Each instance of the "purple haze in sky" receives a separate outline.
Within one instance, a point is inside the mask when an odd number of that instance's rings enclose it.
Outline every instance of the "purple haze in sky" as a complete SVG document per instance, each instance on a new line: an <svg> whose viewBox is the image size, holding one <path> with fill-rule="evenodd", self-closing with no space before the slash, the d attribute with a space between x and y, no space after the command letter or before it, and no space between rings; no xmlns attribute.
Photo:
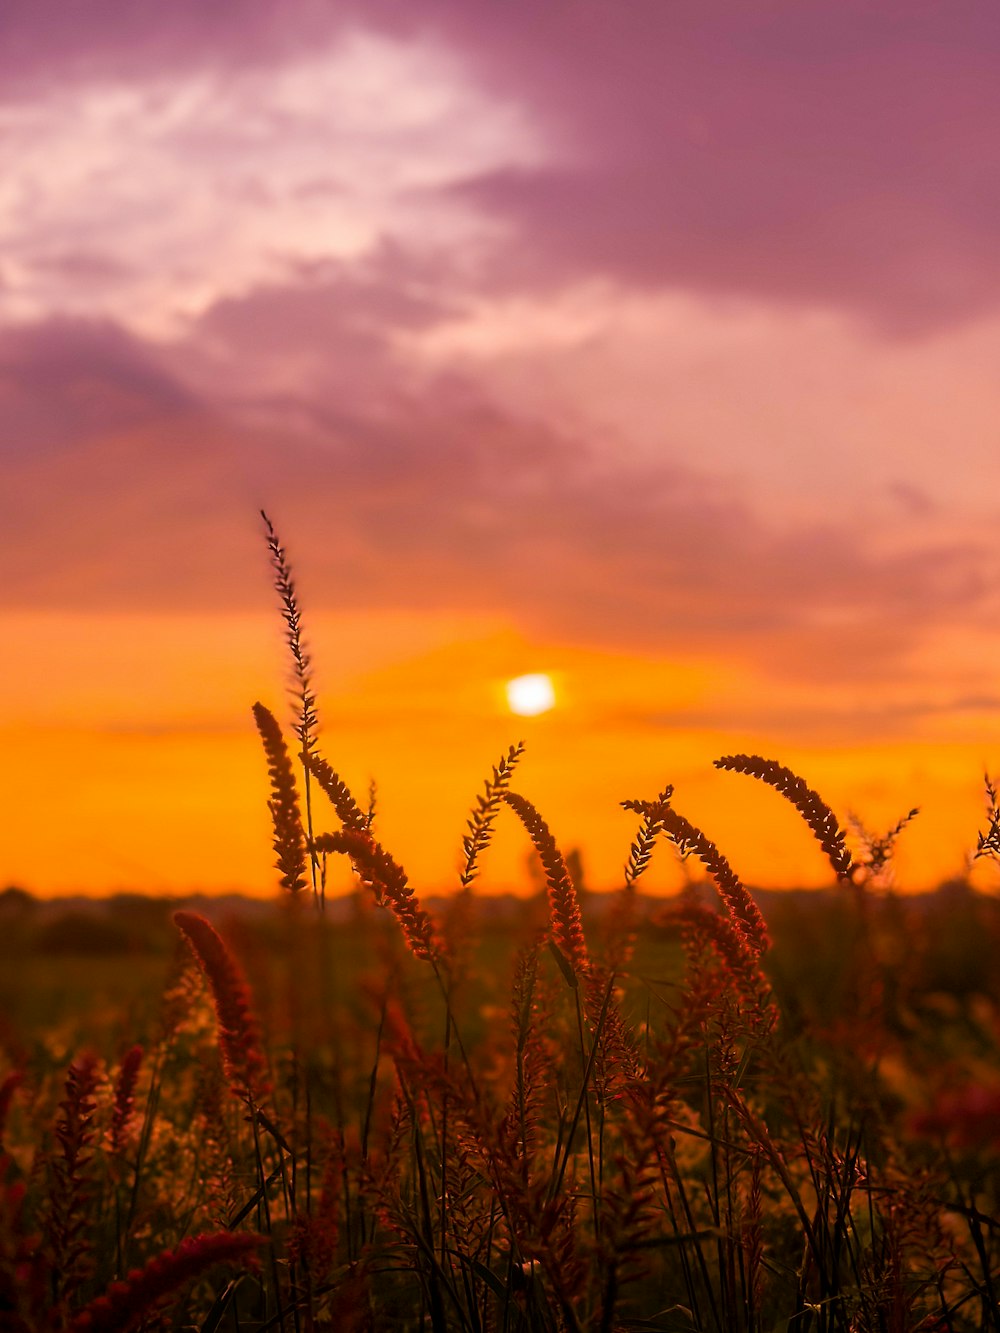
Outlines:
<svg viewBox="0 0 1000 1333"><path fill-rule="evenodd" d="M809 678L835 669L865 679L898 673L929 636L1000 629L996 494L1000 316L999 11L994 4L763 3L724 7L647 0L527 4L427 0L417 3L58 4L8 0L0 20L0 405L5 483L0 514L14 553L0 595L10 609L258 606L256 509L264 503L293 540L320 602L492 613L534 633L668 652L702 645Z"/></svg>

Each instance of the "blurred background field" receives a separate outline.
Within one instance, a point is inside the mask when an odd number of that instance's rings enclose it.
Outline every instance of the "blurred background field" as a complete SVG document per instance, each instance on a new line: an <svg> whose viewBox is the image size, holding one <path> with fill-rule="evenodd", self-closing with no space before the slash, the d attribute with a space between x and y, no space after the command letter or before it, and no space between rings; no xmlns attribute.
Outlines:
<svg viewBox="0 0 1000 1333"><path fill-rule="evenodd" d="M602 1053L586 1098L587 1121L566 1128L581 1083L573 1025L569 964L543 947L552 930L548 896L427 898L448 957L448 983L410 949L397 921L362 888L318 911L308 892L282 898L37 900L19 889L0 894L0 1077L9 1072L3 1174L38 1194L73 1134L74 1087L86 1076L93 1091L78 1130L97 1155L80 1159L77 1208L87 1210L86 1263L62 1289L72 1310L125 1268L205 1230L264 1232L272 1266L224 1285L219 1278L176 1288L173 1328L208 1327L228 1307L241 1328L267 1328L294 1312L359 1330L477 1327L480 1316L510 1329L578 1327L763 1333L790 1320L815 1333L995 1329L1000 1197L1000 900L957 880L932 894L899 896L846 884L820 891L757 891L773 940L755 991L677 913L719 906L710 883L689 878L679 898L638 897L634 953L614 971L615 1042L605 1046L593 988L579 1017L579 1039ZM266 1112L239 1110L217 979L198 970L172 916L180 909L210 916L249 980L241 1049L262 1051ZM516 1224L517 1176L490 1177L496 1126L527 1042L538 1042L524 1172L556 1186L555 1198ZM613 954L618 900L579 889L595 985ZM122 1072L138 1047L142 1062L127 1146L114 1148ZM42 1195L11 1234L29 1249L32 1219L47 1238L35 1263L51 1264L53 1208ZM309 1229L327 1227L321 1284L297 1267ZM455 1263L474 1276L451 1292L452 1309L426 1304ZM663 1198L639 1162L663 1133ZM535 1286L516 1275L539 1246ZM532 957L533 999L517 998ZM630 1196L636 1224L614 1223ZM0 1248L0 1298L10 1259ZM675 1188L689 1221L672 1212ZM546 1250L550 1227L564 1248Z"/></svg>
<svg viewBox="0 0 1000 1333"><path fill-rule="evenodd" d="M960 1062L994 1048L1000 1036L1000 898L956 880L931 893L863 895L848 886L819 890L756 891L774 941L765 964L788 1030L846 1036L863 1013L882 1022L887 1047ZM202 913L238 942L265 1023L288 977L287 901L232 896L182 899L121 895L103 899L39 900L17 888L0 893L0 1007L3 1044L47 1049L54 1060L85 1044L109 1058L155 1021L164 987L183 950L171 914L181 907ZM309 922L324 999L333 1005L356 993L363 977L391 962L415 983L422 971L406 953L393 920L358 893L334 900ZM467 984L485 1006L508 986L515 954L545 928L547 905L542 892L526 899L496 894L478 899L470 909L473 957ZM666 1002L682 979L684 961L676 924L665 920L672 900L640 898L642 922L626 986L634 1004ZM614 896L582 892L585 928L597 940ZM689 884L682 894L711 904L715 889L706 882ZM445 921L456 906L446 898L428 898L430 909Z"/></svg>

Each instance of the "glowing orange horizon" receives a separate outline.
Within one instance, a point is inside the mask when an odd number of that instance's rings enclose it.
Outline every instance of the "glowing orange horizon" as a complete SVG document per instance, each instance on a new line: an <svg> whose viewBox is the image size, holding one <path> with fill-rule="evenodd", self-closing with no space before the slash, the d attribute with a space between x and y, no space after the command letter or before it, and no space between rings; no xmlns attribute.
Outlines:
<svg viewBox="0 0 1000 1333"><path fill-rule="evenodd" d="M916 804L923 812L899 841L900 890L924 889L963 872L982 819L982 768L1000 738L991 717L968 718L950 739L929 729L909 738L849 736L836 745L698 723L746 685L723 662L706 658L675 665L635 653L611 653L533 642L494 626L464 639L461 621L371 615L315 619L322 750L361 798L377 779L379 833L421 892L442 892L456 887L462 834L469 809L490 768L511 742L524 737L528 749L514 782L541 809L564 851L579 847L590 887L615 889L635 829L620 800L651 795L672 781L677 808L714 838L748 883L777 887L830 883L826 860L792 807L753 779L714 770L712 759L737 749L765 754L797 770L843 817L852 810L876 833ZM44 896L129 889L161 893L245 891L265 896L276 891L267 807L266 772L249 709L257 697L288 718L281 682L284 668L275 617L25 617L14 627L38 652L38 671L8 698L0 729L6 757L0 795L10 819L0 877ZM482 867L481 891L530 891L527 842L514 820L502 821ZM504 696L504 683L541 661L559 681L559 705L536 716L512 716ZM669 847L662 848L644 884L652 892L671 892L683 878ZM334 875L333 891L348 887L347 872ZM976 882L992 884L991 868L981 867Z"/></svg>

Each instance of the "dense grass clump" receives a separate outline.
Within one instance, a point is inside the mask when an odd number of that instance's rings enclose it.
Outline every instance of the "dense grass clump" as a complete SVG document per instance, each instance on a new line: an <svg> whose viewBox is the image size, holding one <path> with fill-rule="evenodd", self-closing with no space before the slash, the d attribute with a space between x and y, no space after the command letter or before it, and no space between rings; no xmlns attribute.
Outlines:
<svg viewBox="0 0 1000 1333"><path fill-rule="evenodd" d="M79 1014L0 1024L0 1326L18 1333L154 1328L274 1330L678 1330L730 1333L997 1329L1000 1273L1000 982L990 963L1000 945L997 904L962 890L919 905L893 895L891 847L912 813L880 840L849 819L856 847L822 798L786 767L757 756L725 756L718 764L767 782L799 808L839 879L827 894L784 900L769 921L721 849L674 806L672 788L623 804L639 819L617 896L585 898L545 819L520 789L521 745L499 759L471 811L457 892L445 900L422 899L376 832L374 798L363 808L321 752L311 667L289 563L269 522L267 536L291 652L295 711L291 750L272 711L254 706L267 766L280 899L266 916L213 924L192 909L175 912L167 955L151 943L131 972L136 1000L109 1007L103 1031L119 1034L118 1048L75 1049ZM517 819L538 858L546 890L503 916L472 888L498 819ZM642 897L638 883L662 842L701 865L709 876L666 904ZM335 855L349 859L357 885L347 911L326 910L326 862ZM996 852L993 785L989 826L978 852Z"/></svg>

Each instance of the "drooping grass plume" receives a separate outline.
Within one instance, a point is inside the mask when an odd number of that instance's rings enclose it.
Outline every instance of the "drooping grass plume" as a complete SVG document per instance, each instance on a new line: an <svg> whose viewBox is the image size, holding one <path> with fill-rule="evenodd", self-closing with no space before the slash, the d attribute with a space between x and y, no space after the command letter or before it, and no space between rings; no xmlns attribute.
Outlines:
<svg viewBox="0 0 1000 1333"><path fill-rule="evenodd" d="M71 1333L128 1333L153 1313L162 1313L164 1308L182 1294L186 1284L217 1264L246 1264L265 1240L263 1236L220 1232L196 1236L183 1241L177 1249L165 1252L150 1261L141 1269L132 1270L124 1281L112 1283L105 1293L86 1306L73 1321L70 1327Z"/></svg>
<svg viewBox="0 0 1000 1333"><path fill-rule="evenodd" d="M416 957L429 961L436 961L442 953L432 918L423 908L409 884L405 871L364 827L349 827L335 833L319 835L314 841L315 851L323 853L340 852L348 856L361 880L372 888L377 901L391 910L399 923L411 951Z"/></svg>
<svg viewBox="0 0 1000 1333"><path fill-rule="evenodd" d="M680 899L669 904L653 918L658 926L676 925L680 927L682 943L692 969L688 979L690 983L694 971L700 971L704 979L715 975L714 988L719 991L719 978L723 983L721 989L734 998L744 1016L753 1023L759 1034L774 1027L778 1019L769 984L760 964L760 956L731 916L719 912L683 894ZM699 984L689 985L688 998L693 1002L691 1013L697 1013ZM705 959L714 959L714 967L707 973L704 967ZM721 996L717 994L712 1007L718 1008Z"/></svg>
<svg viewBox="0 0 1000 1333"><path fill-rule="evenodd" d="M532 804L520 794L504 789L500 796L515 812L525 827L540 858L544 871L549 899L552 940L575 974L586 973L590 965L577 893L561 853L546 822Z"/></svg>
<svg viewBox="0 0 1000 1333"><path fill-rule="evenodd" d="M265 706L258 702L253 705L253 713L266 755L272 796L268 803L272 821L274 849L277 855L275 866L281 872L279 882L283 888L294 893L306 887L306 864L305 841L293 768L279 723Z"/></svg>
<svg viewBox="0 0 1000 1333"><path fill-rule="evenodd" d="M523 740L509 747L508 753L493 767L491 776L485 783L484 793L478 796L467 824L468 833L463 836L463 849L466 859L460 878L461 885L466 889L478 875L478 857L488 846L491 841L494 823L513 773L524 751L525 746Z"/></svg>
<svg viewBox="0 0 1000 1333"><path fill-rule="evenodd" d="M826 854L834 871L840 879L846 879L852 874L853 862L845 843L845 833L839 826L836 816L824 800L789 768L755 755L735 754L721 757L713 762L717 768L753 776L773 787L796 807Z"/></svg>
<svg viewBox="0 0 1000 1333"><path fill-rule="evenodd" d="M663 831L652 812L645 812L640 827L630 846L628 858L624 868L622 890L617 894L607 919L607 927L603 933L605 959L613 970L620 970L628 966L634 954L638 933L637 881L643 875L650 864L658 836ZM674 788L668 784L658 796L655 804L668 804Z"/></svg>
<svg viewBox="0 0 1000 1333"><path fill-rule="evenodd" d="M699 939L707 943L719 960L724 970L735 978L746 978L747 974L756 972L757 960L747 943L745 934L735 927L731 919L715 910L692 900L683 900L671 904L656 914L654 920L658 927L675 923L688 925Z"/></svg>
<svg viewBox="0 0 1000 1333"><path fill-rule="evenodd" d="M755 956L759 957L769 947L766 924L757 904L716 845L699 829L674 810L669 804L630 800L621 803L623 807L650 818L657 829L662 828L683 853L694 853L710 873L737 929Z"/></svg>
<svg viewBox="0 0 1000 1333"><path fill-rule="evenodd" d="M624 876L625 885L631 888L645 871L652 857L658 835L663 827L657 821L654 809L642 811L642 823L634 841L630 845L629 857L625 867ZM674 790L672 785L668 784L657 796L655 806L666 806L669 802Z"/></svg>
<svg viewBox="0 0 1000 1333"><path fill-rule="evenodd" d="M173 915L174 922L185 936L210 985L218 1023L220 1048L225 1073L234 1094L254 1106L259 1105L269 1089L265 1073L266 1062L261 1046L259 1027L252 1011L249 988L241 967L228 947L208 921L195 913L179 911Z"/></svg>

